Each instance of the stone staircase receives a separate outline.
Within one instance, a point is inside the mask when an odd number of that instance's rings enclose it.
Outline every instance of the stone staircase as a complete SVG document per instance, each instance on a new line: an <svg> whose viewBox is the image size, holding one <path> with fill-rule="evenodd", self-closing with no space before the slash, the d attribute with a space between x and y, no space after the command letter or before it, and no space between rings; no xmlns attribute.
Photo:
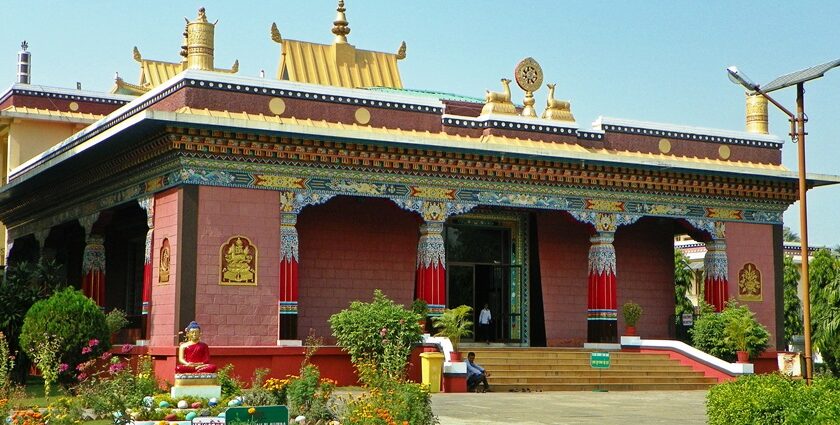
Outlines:
<svg viewBox="0 0 840 425"><path fill-rule="evenodd" d="M676 360L670 359L667 354L646 354L627 352L610 352L611 367L604 369L595 369L590 366L590 352L579 349L544 348L508 348L462 347L462 354L465 359L468 352L476 352L476 362L490 373L489 384L494 392L585 391L600 389L612 391L667 390L706 390L718 380L709 378Z"/></svg>

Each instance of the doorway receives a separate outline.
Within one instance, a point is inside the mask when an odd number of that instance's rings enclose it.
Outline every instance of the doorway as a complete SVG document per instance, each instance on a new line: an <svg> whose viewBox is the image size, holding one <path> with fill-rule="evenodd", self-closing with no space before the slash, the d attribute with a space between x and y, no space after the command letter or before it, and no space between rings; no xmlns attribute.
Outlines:
<svg viewBox="0 0 840 425"><path fill-rule="evenodd" d="M467 305L473 307L473 338L464 338L464 341L483 341L488 338L492 342L520 345L527 345L527 313L525 299L527 294L526 275L523 271L524 247L524 234L520 217L514 214L460 216L449 221L445 229L445 238L447 258L447 306ZM485 304L489 307L492 318L489 335L483 335L478 325L479 316Z"/></svg>

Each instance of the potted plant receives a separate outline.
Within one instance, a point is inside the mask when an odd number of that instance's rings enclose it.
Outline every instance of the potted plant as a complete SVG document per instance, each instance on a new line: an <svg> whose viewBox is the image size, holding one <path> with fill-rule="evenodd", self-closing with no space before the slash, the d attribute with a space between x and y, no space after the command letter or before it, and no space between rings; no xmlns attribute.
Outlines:
<svg viewBox="0 0 840 425"><path fill-rule="evenodd" d="M461 305L451 309L445 309L441 316L435 317L433 319L434 328L438 330L435 336L445 337L449 338L453 346L452 361L460 361L459 345L461 338L472 334L472 327L473 323L470 319L472 314L472 307L465 305Z"/></svg>
<svg viewBox="0 0 840 425"><path fill-rule="evenodd" d="M749 363L749 355L748 348L753 327L753 322L749 316L734 316L726 324L724 330L725 342L736 349L737 363Z"/></svg>
<svg viewBox="0 0 840 425"><path fill-rule="evenodd" d="M621 310L624 320L626 327L626 335L631 336L636 335L636 331L635 327L643 312L642 308L639 304L629 301L622 305Z"/></svg>
<svg viewBox="0 0 840 425"><path fill-rule="evenodd" d="M412 304L411 309L412 311L420 316L419 323L423 332L426 332L426 324L427 318L429 314L429 310L428 305L426 301L421 299L415 299Z"/></svg>

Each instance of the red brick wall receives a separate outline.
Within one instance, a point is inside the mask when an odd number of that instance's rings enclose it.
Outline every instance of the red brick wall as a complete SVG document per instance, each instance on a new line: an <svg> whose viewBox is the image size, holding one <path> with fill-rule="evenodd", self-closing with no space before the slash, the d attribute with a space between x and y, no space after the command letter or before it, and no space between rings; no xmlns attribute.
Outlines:
<svg viewBox="0 0 840 425"><path fill-rule="evenodd" d="M278 324L277 311L280 242L279 217L279 192L263 190L202 186L199 190L198 234L196 292L196 320L202 327L205 342L212 346L235 346L276 345ZM257 286L220 286L220 248L234 235L246 236L258 250L257 265Z"/></svg>
<svg viewBox="0 0 840 425"><path fill-rule="evenodd" d="M729 298L738 298L738 273L746 263L754 263L761 274L763 301L749 302L738 300L742 304L747 305L752 311L756 312L756 317L771 333L770 348L775 346L776 336L772 334L776 328L775 305L775 274L773 256L773 227L769 225L748 224L740 223L726 223L726 238L729 269Z"/></svg>
<svg viewBox="0 0 840 425"><path fill-rule="evenodd" d="M548 346L580 346L586 341L587 329L586 317L587 311L587 262L590 236L588 226L575 222L566 214L559 212L538 212L537 219L541 283L542 287L545 321L546 340Z"/></svg>
<svg viewBox="0 0 840 425"><path fill-rule="evenodd" d="M169 346L176 343L177 337L175 318L176 301L175 296L175 289L178 284L179 246L179 221L180 211L179 202L182 197L182 189L172 189L155 195L153 258L152 263L153 267L150 320L150 346ZM159 283L159 254L162 242L167 237L169 242L171 252L170 263L170 278L168 283Z"/></svg>
<svg viewBox="0 0 840 425"><path fill-rule="evenodd" d="M371 301L374 289L378 288L399 304L409 305L413 298L419 219L417 214L402 210L388 200L363 198L337 197L322 205L306 207L299 216L297 225L300 243L299 284L299 314L298 333L302 340L313 328L317 336L324 336L329 343L334 342L327 320L329 316L347 307L352 300Z"/></svg>
<svg viewBox="0 0 840 425"><path fill-rule="evenodd" d="M587 298L587 272L590 230L588 225L574 222L563 213L555 212L539 212L537 216L541 279L543 296L547 344L551 346L579 346L586 342L587 326L586 320ZM641 221L631 226L619 228L614 244L617 258L618 306L629 300L639 303L644 308L644 314L637 327L640 334L646 338L666 338L668 334L668 316L673 313L674 304L673 285L673 229L670 221L661 221L651 219ZM619 334L625 328L619 313Z"/></svg>
<svg viewBox="0 0 840 425"><path fill-rule="evenodd" d="M673 221L669 219L645 218L630 226L622 226L616 233L615 241L617 268L619 321L618 326L619 334L623 333L625 325L620 312L621 305L628 301L637 302L643 309L643 314L637 325L637 333L644 338L655 339L667 339L670 316L674 314L674 239Z"/></svg>

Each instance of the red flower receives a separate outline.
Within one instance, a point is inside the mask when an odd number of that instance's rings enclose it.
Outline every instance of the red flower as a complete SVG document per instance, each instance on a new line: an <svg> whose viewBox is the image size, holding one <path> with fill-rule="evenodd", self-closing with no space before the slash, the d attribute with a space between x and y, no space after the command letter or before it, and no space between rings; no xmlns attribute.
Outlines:
<svg viewBox="0 0 840 425"><path fill-rule="evenodd" d="M84 347L83 347L81 351L81 354L88 354L92 352L92 349L88 346Z"/></svg>
<svg viewBox="0 0 840 425"><path fill-rule="evenodd" d="M93 347L98 345L99 344L99 340L97 339L92 339L88 341L88 346Z"/></svg>
<svg viewBox="0 0 840 425"><path fill-rule="evenodd" d="M126 354L130 352L132 350L133 346L134 345L128 344L124 344L121 349L121 353Z"/></svg>
<svg viewBox="0 0 840 425"><path fill-rule="evenodd" d="M101 360L108 360L112 357L112 353L108 352L104 352L100 357Z"/></svg>

